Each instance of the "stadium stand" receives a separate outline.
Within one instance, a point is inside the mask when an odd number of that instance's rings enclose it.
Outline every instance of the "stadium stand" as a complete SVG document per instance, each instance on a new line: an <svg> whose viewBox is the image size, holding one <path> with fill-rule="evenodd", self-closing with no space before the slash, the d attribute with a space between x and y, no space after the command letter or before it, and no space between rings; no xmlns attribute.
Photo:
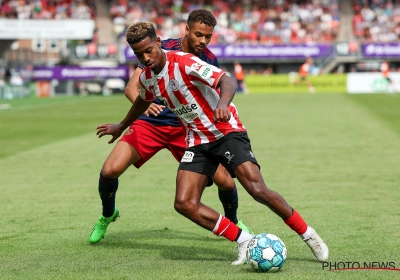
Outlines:
<svg viewBox="0 0 400 280"><path fill-rule="evenodd" d="M329 43L334 42L338 39L340 25L347 16L352 16L353 34L357 40L363 43L372 42L394 42L400 39L400 1L368 0L355 0L351 1L331 0L298 1L270 0L265 1L249 0L206 0L202 1L142 0L106 0L102 1L86 0L1 0L0 18L17 19L96 19L97 6L105 6L101 13L102 19L96 21L100 23L99 30L107 29L107 36L102 36L104 42L111 43L116 40L123 40L123 36L126 29L131 23L144 20L154 22L162 39L183 36L186 18L190 11L197 8L204 8L212 10L218 22L212 44L252 43L275 44L302 43ZM339 10L339 2L352 3L352 10ZM93 41L98 42L97 33ZM111 27L107 27L111 22Z"/></svg>
<svg viewBox="0 0 400 280"><path fill-rule="evenodd" d="M77 20L91 20L95 22L95 26L92 38L83 40L79 39L75 40L74 45L87 45L85 52L89 56L93 57L93 48L97 54L99 44L106 45L106 47L102 47L102 54L107 46L107 54L110 48L109 46L114 50L116 46L112 31L108 10L108 6L106 1L85 0L0 0L0 19L7 20ZM6 54L6 59L9 63L16 64L23 64L30 63L35 64L56 63L68 56L70 56L66 46L71 44L64 38L52 39L45 38L29 39L21 38L17 40L10 40L6 47L0 47L1 55ZM111 32L106 32L108 27ZM98 32L100 27L102 32Z"/></svg>
<svg viewBox="0 0 400 280"><path fill-rule="evenodd" d="M75 1L71 0L51 0L47 1L43 0L2 0L1 3L0 18L19 19L66 19L70 18L75 19L91 19L95 18L95 0L79 0Z"/></svg>
<svg viewBox="0 0 400 280"><path fill-rule="evenodd" d="M296 1L300 4L290 1L257 1L253 0L231 1L227 0L205 1L199 1L172 1L168 0L156 1L142 1L112 0L108 1L110 14L117 38L121 38L128 25L134 22L146 20L156 24L161 39L183 36L185 23L188 13L194 9L203 8L211 10L217 19L218 24L215 29L212 44L218 43L222 44L243 43L285 44L290 43L330 43L336 40L339 30L339 12L337 0L315 1Z"/></svg>
<svg viewBox="0 0 400 280"><path fill-rule="evenodd" d="M323 73L330 73L342 65L354 65L366 55L372 57L377 55L372 51L381 49L380 43L397 43L400 37L400 0L385 1L381 0L300 0L295 1L281 0L154 0L0 0L0 19L64 20L73 19L94 20L93 38L84 39L66 38L29 38L6 38L0 46L0 54L9 65L33 65L78 64L87 60L105 60L123 64L134 63L134 59L130 59L125 38L125 31L130 24L140 21L150 21L156 25L158 34L162 39L184 36L187 15L194 9L204 8L212 11L218 21L210 46L220 47L221 52L225 46L244 46L250 44L261 44L264 49L276 46L288 46L293 50L297 44L314 45L323 55L313 57ZM271 65L275 65L273 71L277 73L296 71L303 58L275 58L271 55L262 61L256 60L257 72ZM227 63L227 68L235 59L221 56L220 63ZM244 59L244 67L253 67L253 61ZM323 51L327 46L332 49L326 53ZM290 63L293 67L288 69Z"/></svg>
<svg viewBox="0 0 400 280"><path fill-rule="evenodd" d="M354 34L362 43L381 42L385 43L388 42L397 42L400 38L400 2L398 1L393 2L391 1L376 0L370 1L354 0L353 5L354 14L353 21L353 26Z"/></svg>

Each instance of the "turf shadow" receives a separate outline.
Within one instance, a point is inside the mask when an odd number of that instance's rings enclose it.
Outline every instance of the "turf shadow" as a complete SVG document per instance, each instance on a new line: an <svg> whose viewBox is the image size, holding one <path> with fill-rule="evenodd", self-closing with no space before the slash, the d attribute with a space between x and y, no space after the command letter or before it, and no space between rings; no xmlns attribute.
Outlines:
<svg viewBox="0 0 400 280"><path fill-rule="evenodd" d="M235 248L235 243L228 242L223 238L219 238L215 236L206 237L183 231L160 229L162 230L129 231L114 233L107 233L106 238L94 245L102 248L113 249L129 248L138 252L151 253L151 251L162 256L163 258L171 260L190 260L213 261L233 261L236 257L237 252ZM226 245L218 244L225 241ZM221 246L225 246L226 249L221 249ZM183 240L185 242L179 242Z"/></svg>

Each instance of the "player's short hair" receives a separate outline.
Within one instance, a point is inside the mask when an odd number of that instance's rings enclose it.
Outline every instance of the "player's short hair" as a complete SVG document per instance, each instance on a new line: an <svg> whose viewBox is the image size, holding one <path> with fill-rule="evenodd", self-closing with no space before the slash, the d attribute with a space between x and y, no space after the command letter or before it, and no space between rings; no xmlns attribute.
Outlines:
<svg viewBox="0 0 400 280"><path fill-rule="evenodd" d="M217 23L215 18L213 14L209 11L204 9L195 9L197 10L193 10L189 15L187 20L187 24L200 22L210 26L215 27Z"/></svg>
<svg viewBox="0 0 400 280"><path fill-rule="evenodd" d="M154 27L152 23L148 22L138 22L131 25L126 32L126 40L130 45L133 44L137 43L143 40L147 37L149 37L152 41L157 39L157 35Z"/></svg>

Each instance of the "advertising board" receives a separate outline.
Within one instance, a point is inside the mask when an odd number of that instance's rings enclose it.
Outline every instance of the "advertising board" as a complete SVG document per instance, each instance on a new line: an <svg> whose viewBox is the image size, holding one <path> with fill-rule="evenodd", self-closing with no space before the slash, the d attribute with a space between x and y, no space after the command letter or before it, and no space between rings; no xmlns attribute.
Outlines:
<svg viewBox="0 0 400 280"><path fill-rule="evenodd" d="M250 94L260 94L293 93L308 93L307 85L304 83L295 84L299 77L293 77L287 74L275 74L273 75L247 75L245 78L246 85ZM314 88L316 94L323 93L346 93L346 74L328 74L330 75L309 76L308 78Z"/></svg>
<svg viewBox="0 0 400 280"><path fill-rule="evenodd" d="M348 93L353 94L365 94L386 93L390 93L400 91L400 73L396 73L390 72L389 76L392 81L391 85L388 80L384 78L381 73L351 73L347 74L347 89Z"/></svg>

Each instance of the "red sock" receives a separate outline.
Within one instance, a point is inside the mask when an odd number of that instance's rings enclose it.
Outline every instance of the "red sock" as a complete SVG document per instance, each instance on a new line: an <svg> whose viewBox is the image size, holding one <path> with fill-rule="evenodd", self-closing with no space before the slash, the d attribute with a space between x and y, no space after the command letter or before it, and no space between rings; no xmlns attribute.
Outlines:
<svg viewBox="0 0 400 280"><path fill-rule="evenodd" d="M231 241L236 241L240 233L240 230L238 226L233 223L227 218L221 215L219 220L219 224L217 228L213 230L214 234L218 236L223 236Z"/></svg>
<svg viewBox="0 0 400 280"><path fill-rule="evenodd" d="M283 221L288 225L288 226L298 234L301 235L305 233L307 229L308 226L300 215L293 209L293 213L291 217Z"/></svg>

